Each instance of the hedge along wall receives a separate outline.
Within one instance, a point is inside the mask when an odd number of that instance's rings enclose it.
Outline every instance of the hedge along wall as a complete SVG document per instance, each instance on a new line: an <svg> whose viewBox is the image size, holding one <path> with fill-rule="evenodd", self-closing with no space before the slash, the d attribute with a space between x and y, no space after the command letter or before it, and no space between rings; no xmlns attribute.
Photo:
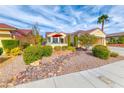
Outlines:
<svg viewBox="0 0 124 93"><path fill-rule="evenodd" d="M17 40L1 40L2 44L4 49L12 49L19 46L19 41Z"/></svg>

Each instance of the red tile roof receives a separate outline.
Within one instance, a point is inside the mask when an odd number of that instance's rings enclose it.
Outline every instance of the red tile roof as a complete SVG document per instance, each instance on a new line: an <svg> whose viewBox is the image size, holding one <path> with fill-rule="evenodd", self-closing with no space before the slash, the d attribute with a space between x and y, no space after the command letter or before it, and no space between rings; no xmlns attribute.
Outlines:
<svg viewBox="0 0 124 93"><path fill-rule="evenodd" d="M79 35L84 34L88 34L98 29L101 30L100 28L93 28L95 29L87 30L79 30L71 34L72 35Z"/></svg>
<svg viewBox="0 0 124 93"><path fill-rule="evenodd" d="M68 34L64 32L46 32L46 36L52 33L59 33L57 34L61 33Z"/></svg>
<svg viewBox="0 0 124 93"><path fill-rule="evenodd" d="M124 36L124 32L120 32L116 33L108 34L107 37L115 37L120 36Z"/></svg>
<svg viewBox="0 0 124 93"><path fill-rule="evenodd" d="M54 34L56 35L52 35L52 37L59 37L63 35L60 34Z"/></svg>
<svg viewBox="0 0 124 93"><path fill-rule="evenodd" d="M12 34L18 39L21 40L26 37L29 33L32 33L32 30L26 29L19 29L15 30Z"/></svg>
<svg viewBox="0 0 124 93"><path fill-rule="evenodd" d="M6 24L0 23L0 28L16 28L12 26Z"/></svg>
<svg viewBox="0 0 124 93"><path fill-rule="evenodd" d="M32 33L32 30L28 29L17 29L16 32L21 34L24 35L29 35L27 34Z"/></svg>

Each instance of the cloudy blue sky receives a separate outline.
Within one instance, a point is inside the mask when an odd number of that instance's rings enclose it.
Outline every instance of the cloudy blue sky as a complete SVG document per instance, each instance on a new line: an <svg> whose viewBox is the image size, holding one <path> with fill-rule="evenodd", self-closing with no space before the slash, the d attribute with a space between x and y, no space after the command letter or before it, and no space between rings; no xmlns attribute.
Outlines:
<svg viewBox="0 0 124 93"><path fill-rule="evenodd" d="M104 14L108 14L109 18L109 22L106 22L105 25L105 32L108 33L120 32L124 32L124 6L86 6L63 6L40 6L36 5L30 6L8 6L2 6L1 4L0 9L0 23L6 23L19 28L32 28L32 24L34 24L37 22L39 26L38 26L40 30L40 33L43 34L50 31L52 32L54 31L61 32L61 31L70 33L81 29L84 30L90 29L98 27L101 27L101 25L97 24L97 19L100 15Z"/></svg>

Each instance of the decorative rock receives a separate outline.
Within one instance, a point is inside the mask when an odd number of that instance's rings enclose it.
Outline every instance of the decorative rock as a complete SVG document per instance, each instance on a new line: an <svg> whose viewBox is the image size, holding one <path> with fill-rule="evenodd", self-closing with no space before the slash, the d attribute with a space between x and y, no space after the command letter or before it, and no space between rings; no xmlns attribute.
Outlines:
<svg viewBox="0 0 124 93"><path fill-rule="evenodd" d="M32 66L39 66L41 62L40 61L39 59L38 61L36 61L30 64Z"/></svg>
<svg viewBox="0 0 124 93"><path fill-rule="evenodd" d="M13 87L15 85L13 83L9 83L8 82L7 87Z"/></svg>
<svg viewBox="0 0 124 93"><path fill-rule="evenodd" d="M57 70L58 73L62 71L62 67L60 65L58 72Z"/></svg>
<svg viewBox="0 0 124 93"><path fill-rule="evenodd" d="M48 73L48 76L54 76L54 73Z"/></svg>

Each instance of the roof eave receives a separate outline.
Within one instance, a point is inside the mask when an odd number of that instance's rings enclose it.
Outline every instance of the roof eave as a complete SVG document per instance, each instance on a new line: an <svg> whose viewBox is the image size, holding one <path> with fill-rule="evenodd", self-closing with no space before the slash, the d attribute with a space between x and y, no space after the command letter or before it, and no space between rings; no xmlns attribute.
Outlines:
<svg viewBox="0 0 124 93"><path fill-rule="evenodd" d="M18 29L14 28L0 28L0 30L5 30L14 31Z"/></svg>

